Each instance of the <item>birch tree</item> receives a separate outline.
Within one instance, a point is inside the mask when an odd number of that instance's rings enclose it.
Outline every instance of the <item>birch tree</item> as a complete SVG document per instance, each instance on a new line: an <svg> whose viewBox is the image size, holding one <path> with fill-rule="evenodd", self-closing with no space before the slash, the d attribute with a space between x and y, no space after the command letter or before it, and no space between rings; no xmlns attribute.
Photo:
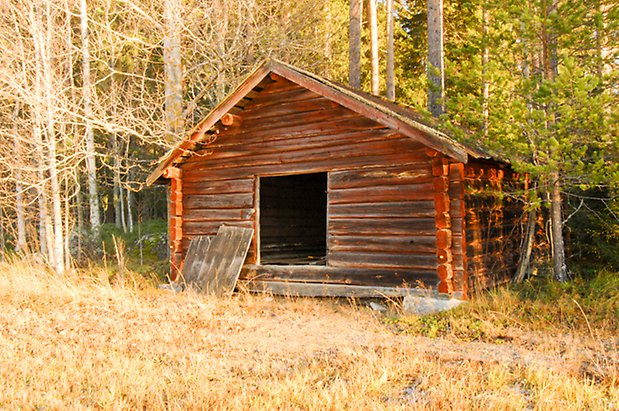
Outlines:
<svg viewBox="0 0 619 411"><path fill-rule="evenodd" d="M428 0L427 7L428 47L427 70L429 82L428 89L428 108L432 115L436 117L440 116L444 111L444 101L445 97L444 92L445 88L444 69L443 28L443 0Z"/></svg>
<svg viewBox="0 0 619 411"><path fill-rule="evenodd" d="M362 0L350 0L349 47L349 83L351 87L359 89L361 85L361 34L362 12Z"/></svg>
<svg viewBox="0 0 619 411"><path fill-rule="evenodd" d="M368 0L369 22L370 33L371 65L371 90L372 94L377 95L379 94L379 67L378 44L378 26L377 19L376 0Z"/></svg>
<svg viewBox="0 0 619 411"><path fill-rule="evenodd" d="M90 222L91 228L96 235L100 225L99 202L99 195L97 185L97 173L95 143L93 126L92 121L93 116L92 107L92 88L90 62L89 27L89 20L86 0L80 0L80 17L81 39L82 65L82 95L85 126L86 160L86 170L88 185L88 193Z"/></svg>
<svg viewBox="0 0 619 411"><path fill-rule="evenodd" d="M386 69L386 97L390 100L395 100L395 67L394 44L394 0L386 0L387 26L387 46Z"/></svg>

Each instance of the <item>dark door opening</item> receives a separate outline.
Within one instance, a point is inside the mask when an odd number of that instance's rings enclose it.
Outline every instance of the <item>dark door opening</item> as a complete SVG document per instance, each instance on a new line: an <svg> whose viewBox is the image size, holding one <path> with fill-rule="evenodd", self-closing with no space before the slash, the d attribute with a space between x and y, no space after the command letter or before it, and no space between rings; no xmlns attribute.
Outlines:
<svg viewBox="0 0 619 411"><path fill-rule="evenodd" d="M327 183L327 173L306 174L260 178L259 218L260 246L260 260L262 264L294 265L298 264L303 265L307 264L324 265L326 260Z"/></svg>

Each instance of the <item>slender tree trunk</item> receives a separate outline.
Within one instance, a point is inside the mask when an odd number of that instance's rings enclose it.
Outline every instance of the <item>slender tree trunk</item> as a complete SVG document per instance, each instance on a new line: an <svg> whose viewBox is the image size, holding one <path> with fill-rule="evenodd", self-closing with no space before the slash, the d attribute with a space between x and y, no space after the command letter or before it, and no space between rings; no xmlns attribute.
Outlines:
<svg viewBox="0 0 619 411"><path fill-rule="evenodd" d="M89 40L88 13L86 0L80 0L80 17L81 29L82 63L83 99L83 105L85 120L86 160L90 216L90 222L91 228L95 234L98 234L101 220L100 216L98 192L97 181L96 156L94 137L94 132L92 124L92 83L90 77L90 49Z"/></svg>
<svg viewBox="0 0 619 411"><path fill-rule="evenodd" d="M76 190L76 203L77 225L77 254L75 257L80 261L82 254L82 249L81 244L82 236L84 232L84 226L82 206L82 198L81 185L79 171L76 170L76 176L75 180L77 185Z"/></svg>
<svg viewBox="0 0 619 411"><path fill-rule="evenodd" d="M16 195L15 200L17 233L17 237L15 247L15 251L19 253L23 253L28 251L27 245L25 212L24 197L24 188L22 180L22 174L20 166L17 166L14 171L15 175L15 185ZM13 124L14 145L15 155L18 157L22 157L20 136L17 128L17 124L19 116L19 104L16 103L13 113Z"/></svg>
<svg viewBox="0 0 619 411"><path fill-rule="evenodd" d="M482 108L483 116L483 134L485 139L488 139L489 123L489 86L488 75L489 53L488 39L489 23L489 14L487 8L487 4L484 3L482 13L482 72L483 94Z"/></svg>
<svg viewBox="0 0 619 411"><path fill-rule="evenodd" d="M324 43L325 45L324 50L325 56L327 61L331 62L332 58L332 31L331 27L332 23L332 14L330 1L324 2L325 12L325 23L326 28L324 31Z"/></svg>
<svg viewBox="0 0 619 411"><path fill-rule="evenodd" d="M563 228L562 213L561 182L559 172L553 172L551 175L551 226L553 241L553 271L555 279L561 282L567 281L567 272L564 239L562 229Z"/></svg>
<svg viewBox="0 0 619 411"><path fill-rule="evenodd" d="M43 61L43 66L45 79L44 84L45 88L46 102L45 106L47 119L46 130L49 156L48 157L52 203L54 240L54 268L57 273L61 273L65 271L64 258L64 231L62 215L62 203L57 161L57 154L54 105L53 91L52 62L52 58L51 54L52 46L52 37L54 21L54 17L52 14L51 4L47 1L46 6L47 29L46 34L46 46Z"/></svg>
<svg viewBox="0 0 619 411"><path fill-rule="evenodd" d="M428 62L427 66L429 83L428 100L428 106L429 110L433 116L437 117L444 113L444 61L443 38L443 0L428 0Z"/></svg>
<svg viewBox="0 0 619 411"><path fill-rule="evenodd" d="M43 23L39 4L34 4L30 10L31 34L33 38L35 57L34 102L32 106L33 114L33 134L37 156L37 175L39 182L37 185L37 198L39 210L39 245L41 254L45 257L50 264L54 266L54 254L52 229L48 211L47 172L47 157L45 151L45 146L43 136L43 124L42 113L45 112L44 96L43 53L44 41L42 32L43 28Z"/></svg>
<svg viewBox="0 0 619 411"><path fill-rule="evenodd" d="M64 245L65 267L68 268L71 266L70 237L70 229L71 231L70 222L70 212L71 214L70 205L70 196L68 195L69 189L69 185L67 180L65 178L64 183L65 189L65 193L67 193L64 198L64 229L65 227L64 236Z"/></svg>
<svg viewBox="0 0 619 411"><path fill-rule="evenodd" d="M535 237L535 230L537 213L535 209L529 210L527 225L525 229L525 235L524 242L522 246L519 261L516 275L513 281L517 283L523 281L529 269L531 256Z"/></svg>
<svg viewBox="0 0 619 411"><path fill-rule="evenodd" d="M133 198L133 194L130 188L127 188L127 210L128 224L129 232L133 234L134 227L133 212L132 208ZM125 148L125 161L129 162L129 156L131 144L131 137L129 137ZM133 178L134 174L133 169L129 163L128 167L128 177L129 181L134 181Z"/></svg>
<svg viewBox="0 0 619 411"><path fill-rule="evenodd" d="M127 226L125 212L125 197L124 193L125 191L121 184L119 184L119 191L120 197L119 201L120 205L121 225L122 228L124 233L127 233ZM120 179L118 183L121 183Z"/></svg>
<svg viewBox="0 0 619 411"><path fill-rule="evenodd" d="M386 0L387 12L387 53L386 76L386 97L390 100L395 100L395 78L394 55L394 0Z"/></svg>
<svg viewBox="0 0 619 411"><path fill-rule="evenodd" d="M228 6L226 0L221 0L216 2L218 10L217 9L217 14L219 22L219 27L217 35L216 45L218 58L217 63L216 97L217 103L225 99L227 82L226 75L227 62L225 61L227 53L226 50L226 37L229 29L228 22ZM280 40L283 42L280 46L281 48L285 48L285 37ZM286 20L285 18L281 22L282 26L286 24Z"/></svg>
<svg viewBox="0 0 619 411"><path fill-rule="evenodd" d="M377 10L376 9L376 0L368 0L369 18L371 45L371 88L372 94L377 95L379 94L379 67L378 44Z"/></svg>
<svg viewBox="0 0 619 411"><path fill-rule="evenodd" d="M550 161L555 163L554 168L549 174L551 213L550 213L553 255L553 272L555 279L561 282L567 281L567 272L563 231L562 204L562 186L560 173L557 162L556 153L550 151ZM545 78L550 81L554 81L558 72L557 36L551 25L551 16L556 12L557 6L557 0L552 0L547 9L544 21L543 32L543 48L542 53L543 55ZM556 121L556 114L554 105L551 104L546 107L546 113L549 129Z"/></svg>
<svg viewBox="0 0 619 411"><path fill-rule="evenodd" d="M45 171L45 155L43 149L43 141L39 125L35 125L33 131L37 154L37 174L39 181L37 185L37 199L39 211L39 249L41 254L51 263L53 259L51 244L51 234L49 229L48 206L47 185Z"/></svg>
<svg viewBox="0 0 619 411"><path fill-rule="evenodd" d="M115 134L112 138L113 138L113 177L113 203L115 218L115 225L117 228L121 228L121 209L120 202L121 204L120 191L120 174L119 155L118 138Z"/></svg>
<svg viewBox="0 0 619 411"><path fill-rule="evenodd" d="M163 14L164 20L164 60L165 82L165 104L167 141L170 143L177 141L181 136L184 128L183 115L183 80L181 54L181 40L182 22L181 18L182 4L179 0L164 0L163 5L164 10Z"/></svg>
<svg viewBox="0 0 619 411"><path fill-rule="evenodd" d="M128 225L128 229L130 233L133 233L134 229L133 210L133 194L131 190L127 188L127 209Z"/></svg>
<svg viewBox="0 0 619 411"><path fill-rule="evenodd" d="M362 0L350 0L350 8L349 43L349 83L352 88L360 89L361 85L361 38Z"/></svg>

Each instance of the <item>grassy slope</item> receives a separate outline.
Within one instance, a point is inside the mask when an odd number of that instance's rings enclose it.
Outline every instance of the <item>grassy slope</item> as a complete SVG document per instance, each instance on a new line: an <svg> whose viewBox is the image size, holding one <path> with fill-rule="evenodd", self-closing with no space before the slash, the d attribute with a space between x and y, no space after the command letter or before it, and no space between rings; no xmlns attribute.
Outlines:
<svg viewBox="0 0 619 411"><path fill-rule="evenodd" d="M599 276L611 291L597 297L582 293L591 283L569 289L541 287L547 295L535 297L532 286L486 294L454 312L421 319L399 315L396 309L379 315L352 301L275 298L240 293L223 301L189 293L173 294L156 289L138 276L119 278L110 286L107 274L95 269L58 278L40 267L23 262L0 263L0 403L0 408L210 409L214 408L353 409L617 409L619 405L617 334L617 276ZM574 298L587 314L591 331Z"/></svg>

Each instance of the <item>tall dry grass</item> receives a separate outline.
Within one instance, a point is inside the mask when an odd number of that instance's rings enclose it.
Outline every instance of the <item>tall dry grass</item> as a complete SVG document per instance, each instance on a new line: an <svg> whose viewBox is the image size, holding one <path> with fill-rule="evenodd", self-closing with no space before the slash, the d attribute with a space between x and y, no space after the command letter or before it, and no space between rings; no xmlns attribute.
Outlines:
<svg viewBox="0 0 619 411"><path fill-rule="evenodd" d="M346 301L280 298L242 293L230 299L214 299L191 293L174 294L156 289L147 281L127 271L121 280L100 269L73 271L60 278L39 265L26 261L14 261L0 264L0 409L405 409L611 409L619 406L619 394L616 381L591 377L574 371L570 361L578 361L572 348L561 355L542 344L538 347L512 341L468 340L449 337L435 338L394 330L393 312L386 318L359 304ZM552 334L557 342L577 341Z"/></svg>

